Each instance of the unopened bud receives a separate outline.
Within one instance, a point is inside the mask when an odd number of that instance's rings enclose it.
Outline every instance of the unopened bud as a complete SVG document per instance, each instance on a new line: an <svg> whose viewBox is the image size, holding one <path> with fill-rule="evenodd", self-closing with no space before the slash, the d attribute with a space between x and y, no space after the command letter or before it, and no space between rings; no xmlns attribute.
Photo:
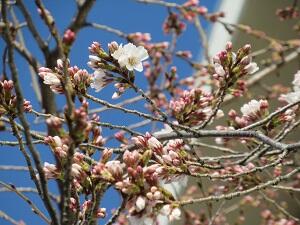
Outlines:
<svg viewBox="0 0 300 225"><path fill-rule="evenodd" d="M117 42L114 41L108 44L109 52L111 54L115 52L117 49L118 51L119 46Z"/></svg>

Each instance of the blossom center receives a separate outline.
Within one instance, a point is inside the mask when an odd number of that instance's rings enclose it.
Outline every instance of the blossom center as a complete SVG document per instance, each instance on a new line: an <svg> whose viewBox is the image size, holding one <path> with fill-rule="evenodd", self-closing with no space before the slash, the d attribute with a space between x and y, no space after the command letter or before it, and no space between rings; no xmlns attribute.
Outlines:
<svg viewBox="0 0 300 225"><path fill-rule="evenodd" d="M138 61L136 57L129 57L128 59L128 63L132 66L134 66L138 64Z"/></svg>

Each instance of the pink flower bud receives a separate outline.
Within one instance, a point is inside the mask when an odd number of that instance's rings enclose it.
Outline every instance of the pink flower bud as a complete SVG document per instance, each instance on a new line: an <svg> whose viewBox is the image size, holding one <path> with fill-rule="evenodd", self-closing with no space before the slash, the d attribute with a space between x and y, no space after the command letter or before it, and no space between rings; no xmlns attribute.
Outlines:
<svg viewBox="0 0 300 225"><path fill-rule="evenodd" d="M101 46L100 43L96 42L93 42L88 49L89 49L89 50L92 54L96 54L101 50Z"/></svg>
<svg viewBox="0 0 300 225"><path fill-rule="evenodd" d="M232 42L227 42L226 45L226 51L229 51L227 52L232 51L233 46Z"/></svg>
<svg viewBox="0 0 300 225"><path fill-rule="evenodd" d="M109 42L108 46L110 54L113 54L117 49L118 51L119 46L117 42L114 41L110 43Z"/></svg>
<svg viewBox="0 0 300 225"><path fill-rule="evenodd" d="M73 31L69 29L67 30L66 30L63 36L63 43L65 43L67 45L71 45L74 41L76 37L75 31L74 33Z"/></svg>
<svg viewBox="0 0 300 225"><path fill-rule="evenodd" d="M13 89L13 81L11 80L6 81L8 80L4 80L3 83L1 83L5 91L9 91Z"/></svg>
<svg viewBox="0 0 300 225"><path fill-rule="evenodd" d="M148 140L148 144L151 150L158 152L161 152L163 147L161 143L154 137L152 137Z"/></svg>
<svg viewBox="0 0 300 225"><path fill-rule="evenodd" d="M107 148L103 150L102 157L101 161L104 163L106 162L111 158L113 151L112 149L107 149Z"/></svg>

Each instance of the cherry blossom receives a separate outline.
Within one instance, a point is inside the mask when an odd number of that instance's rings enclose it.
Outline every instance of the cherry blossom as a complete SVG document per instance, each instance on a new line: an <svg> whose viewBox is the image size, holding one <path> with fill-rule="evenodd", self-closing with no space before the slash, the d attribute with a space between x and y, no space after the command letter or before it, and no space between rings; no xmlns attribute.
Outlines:
<svg viewBox="0 0 300 225"><path fill-rule="evenodd" d="M131 43L125 44L127 45L122 46L122 43L118 48L118 49L111 54L118 62L122 67L126 67L128 70L133 71L133 69L138 70L136 71L141 72L143 69L142 61L146 60L149 56L146 49L142 46L138 46L138 47Z"/></svg>

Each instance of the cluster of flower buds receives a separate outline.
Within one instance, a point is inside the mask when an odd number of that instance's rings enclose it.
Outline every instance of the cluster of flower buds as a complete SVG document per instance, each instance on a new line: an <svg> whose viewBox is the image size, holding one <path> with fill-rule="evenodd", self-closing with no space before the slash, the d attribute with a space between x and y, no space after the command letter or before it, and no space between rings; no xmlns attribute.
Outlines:
<svg viewBox="0 0 300 225"><path fill-rule="evenodd" d="M172 140L168 141L167 145L164 147L161 156L157 155L157 157L161 157L159 160L164 162L164 164L169 165L176 167L179 167L183 165L183 159L185 159L187 155L187 154L184 149L184 145L185 145L182 139L174 139L176 140Z"/></svg>
<svg viewBox="0 0 300 225"><path fill-rule="evenodd" d="M138 136L132 138L136 146L146 152L142 156L143 161L148 161L144 159L152 156L157 162L145 168L144 172L144 176L149 183L155 184L160 179L169 182L175 181L182 178L178 172L182 172L187 171L187 167L185 163L185 160L189 159L189 155L184 147L185 145L182 139L169 140L165 146L158 140L153 136L147 133L145 136Z"/></svg>
<svg viewBox="0 0 300 225"><path fill-rule="evenodd" d="M213 59L215 73L213 74L213 78L218 81L218 87L226 87L230 90L232 94L238 94L242 93L245 88L244 83L238 83L239 80L246 75L255 73L259 69L256 63L252 61L251 55L250 54L251 50L251 46L248 44L239 49L236 54L232 50L232 43L228 42L226 46L226 50L219 52Z"/></svg>
<svg viewBox="0 0 300 225"><path fill-rule="evenodd" d="M281 218L277 215L273 213L268 209L266 209L261 212L261 216L263 219L264 220L262 224L267 225L297 225L298 223L298 222L292 219L289 219Z"/></svg>
<svg viewBox="0 0 300 225"><path fill-rule="evenodd" d="M39 76L43 79L43 83L47 85L49 85L51 90L56 93L61 94L65 91L64 90L62 82L65 76L64 69L63 61L59 58L57 61L57 65L53 70L49 68L43 67L39 68ZM90 86L91 81L91 77L86 70L82 70L77 67L78 66L70 67L69 62L70 61L67 61L67 74L70 78L73 88L81 93L85 93L88 86Z"/></svg>
<svg viewBox="0 0 300 225"><path fill-rule="evenodd" d="M80 217L84 217L84 215L85 215L90 211L91 211L93 206L93 202L91 200L87 200L82 204L81 208ZM99 208L96 213L96 215L94 215L94 217L99 218L104 218L106 215L106 209L104 208Z"/></svg>
<svg viewBox="0 0 300 225"><path fill-rule="evenodd" d="M220 176L228 174L238 174L250 172L251 170L255 168L255 165L251 162L244 166L243 165L239 165L227 166L226 167L217 171L213 171L212 174L212 176ZM241 181L240 177L230 177L225 179L227 180L225 181L230 181L226 188L222 189L225 191L228 190L229 185L235 185L236 188L236 182L239 183L237 182ZM251 177L245 177L243 181L244 182L240 182L240 185L244 185L247 183L248 186L252 180L252 182L255 182L255 175L251 174ZM239 186L239 189L242 190L243 186Z"/></svg>
<svg viewBox="0 0 300 225"><path fill-rule="evenodd" d="M151 218L151 215L157 211L166 215L172 220L180 218L180 210L169 203L174 200L174 198L171 193L159 186L159 180L167 178L165 179L171 180L167 177L167 173L163 172L163 167L175 167L179 165L178 162L183 160L186 154L183 149L184 143L180 140L169 141L165 147L154 137L147 133L145 136L139 136L132 138L132 140L137 148L137 150L130 151L126 150L124 153L122 162L118 160L108 161L113 151L109 150L105 150L100 161L92 166L92 182L108 182L114 185L116 189L121 191L125 195L129 196L129 201L128 206L130 215L137 218L130 218L134 220L138 218L138 215L142 215ZM166 206L163 211L161 209L167 204L169 210L168 212ZM154 160L159 162L150 162Z"/></svg>
<svg viewBox="0 0 300 225"><path fill-rule="evenodd" d="M84 69L80 69L76 66L72 67L69 67L68 69L68 73L70 77L74 89L78 91L80 93L85 93L87 89L90 85L92 81L91 75Z"/></svg>
<svg viewBox="0 0 300 225"><path fill-rule="evenodd" d="M181 13L186 20L191 21L197 16L200 15L204 16L207 15L208 10L207 8L203 6L199 6L199 1L197 0L189 0L183 4L181 5L184 7L180 8L180 10Z"/></svg>
<svg viewBox="0 0 300 225"><path fill-rule="evenodd" d="M85 219L84 218L87 214L92 213L93 202L91 200L87 200L83 202L81 206L79 206L79 203L75 198L71 197L69 201L69 207L72 213L76 213L79 207L80 209L79 216L79 220ZM106 214L106 209L104 208L98 208L97 211L93 217L94 218L105 218Z"/></svg>
<svg viewBox="0 0 300 225"><path fill-rule="evenodd" d="M130 195L139 194L146 184L145 180L143 168L143 159L142 161L143 156L135 150L135 151L131 152L127 151L123 154L123 159L128 177L116 183L116 188L120 190L124 193Z"/></svg>
<svg viewBox="0 0 300 225"><path fill-rule="evenodd" d="M13 92L14 85L12 80L2 80L4 81L0 81L0 116L8 113L14 116L15 112L16 114L16 109L17 99L14 93ZM24 98L23 104L23 108L25 112L30 112L32 111L32 107L31 102L25 99Z"/></svg>
<svg viewBox="0 0 300 225"><path fill-rule="evenodd" d="M74 110L73 115L74 131L75 129L76 140L73 141L80 142L87 139L88 136L92 126L90 123L88 113L88 109L89 103L85 100L83 100L82 104L79 108Z"/></svg>
<svg viewBox="0 0 300 225"><path fill-rule="evenodd" d="M179 15L175 13L171 12L166 19L163 24L163 31L168 34L169 32L170 34L173 30L177 35L180 35L186 28L186 24L180 20Z"/></svg>
<svg viewBox="0 0 300 225"><path fill-rule="evenodd" d="M204 92L200 89L193 89L189 91L185 91L180 95L178 99L171 100L169 105L169 109L171 110L173 116L175 117L179 124L190 125L198 125L205 121L212 112L211 105L213 99L213 95Z"/></svg>
<svg viewBox="0 0 300 225"><path fill-rule="evenodd" d="M147 62L144 63L145 70L144 74L148 81L150 88L152 92L153 93L157 93L156 88L156 82L163 70L162 63L162 61L169 62L170 62L171 58L171 57L168 51L169 46L169 42L161 42L157 43L147 43L145 46L148 52L151 59L152 65L152 66ZM155 101L157 100L157 96L154 94L150 97Z"/></svg>
<svg viewBox="0 0 300 225"><path fill-rule="evenodd" d="M278 122L282 123L280 122L290 122L294 120L296 116L296 111L298 108L297 106L289 109L288 109L282 113L280 115L279 113Z"/></svg>
<svg viewBox="0 0 300 225"><path fill-rule="evenodd" d="M102 135L102 129L97 124L100 120L99 116L95 114L93 114L91 118L88 114L88 108L89 104L86 100L82 100L82 104L79 108L74 110L73 114L74 132L76 140L73 140L79 143L80 143L84 141L90 141L90 143L96 146L103 146L106 140L105 139ZM89 155L90 155L94 154L95 150L94 148L85 148L85 152Z"/></svg>
<svg viewBox="0 0 300 225"><path fill-rule="evenodd" d="M105 149L103 152L101 160L94 165L93 164L92 171L92 179L95 181L104 181L108 182L115 183L121 180L124 172L124 164L122 163L118 160L113 160L109 161L110 158L112 154L112 150Z"/></svg>
<svg viewBox="0 0 300 225"><path fill-rule="evenodd" d="M291 6L287 6L287 7L279 9L276 11L276 15L280 18L279 19L283 21L283 20L294 19L298 18L300 14L298 9L295 7Z"/></svg>
<svg viewBox="0 0 300 225"><path fill-rule="evenodd" d="M89 126L87 127L91 129L92 135L91 143L96 146L103 146L105 144L106 140L102 135L102 131L101 127L97 126L98 125L93 124L93 122L97 122L101 119L95 113L92 117L91 121L92 125L91 127ZM88 137L88 133L86 130L86 137Z"/></svg>
<svg viewBox="0 0 300 225"><path fill-rule="evenodd" d="M151 34L149 33L145 33L138 32L134 33L128 34L127 38L134 43L138 45L143 45L148 42L151 41Z"/></svg>
<svg viewBox="0 0 300 225"><path fill-rule="evenodd" d="M55 137L50 136L46 136L48 137L45 137L44 142L49 145L56 156L61 159L65 158L67 155L69 147L65 140L63 140L58 136L53 136Z"/></svg>
<svg viewBox="0 0 300 225"><path fill-rule="evenodd" d="M0 82L0 97L1 95L0 102L0 116L9 112L10 110L12 113L16 105L16 98L13 93L13 89L14 85L13 86L13 81L9 80L5 80Z"/></svg>

